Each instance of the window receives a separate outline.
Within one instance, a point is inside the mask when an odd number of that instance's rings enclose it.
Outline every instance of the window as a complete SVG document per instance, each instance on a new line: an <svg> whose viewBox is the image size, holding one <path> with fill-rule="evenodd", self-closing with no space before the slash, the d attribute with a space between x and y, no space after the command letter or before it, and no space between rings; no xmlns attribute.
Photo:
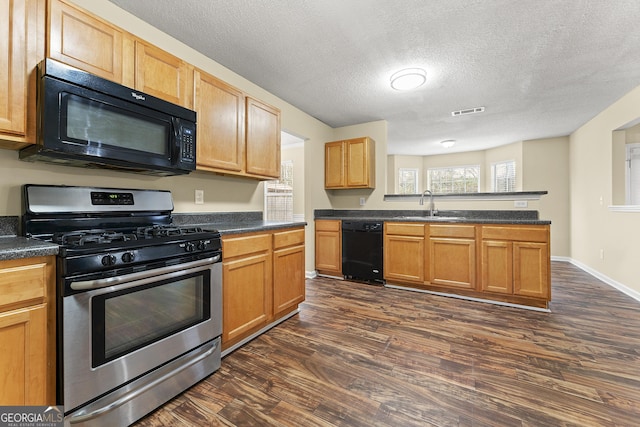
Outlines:
<svg viewBox="0 0 640 427"><path fill-rule="evenodd" d="M511 160L492 164L491 169L492 188L492 192L511 192L516 191L515 161Z"/></svg>
<svg viewBox="0 0 640 427"><path fill-rule="evenodd" d="M430 168L427 170L428 178L428 188L434 193L474 193L479 191L479 187L480 165L471 165L469 166L464 166L437 168Z"/></svg>
<svg viewBox="0 0 640 427"><path fill-rule="evenodd" d="M626 205L635 205L640 204L640 144L635 143L633 144L626 144L626 159L627 163L626 174L627 183L626 188L627 189L626 200Z"/></svg>
<svg viewBox="0 0 640 427"><path fill-rule="evenodd" d="M418 169L412 168L399 168L398 185L398 194L418 194Z"/></svg>
<svg viewBox="0 0 640 427"><path fill-rule="evenodd" d="M279 179L265 182L265 203L264 201L265 211L264 215L265 220L282 221L293 221L293 161L284 161L281 165L281 175Z"/></svg>

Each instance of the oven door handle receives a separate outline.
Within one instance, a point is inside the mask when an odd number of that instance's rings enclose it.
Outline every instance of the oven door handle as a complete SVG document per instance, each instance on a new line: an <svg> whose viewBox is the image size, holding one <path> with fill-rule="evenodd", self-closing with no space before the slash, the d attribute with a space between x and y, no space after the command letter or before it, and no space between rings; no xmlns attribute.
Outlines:
<svg viewBox="0 0 640 427"><path fill-rule="evenodd" d="M200 260L163 267L151 270L124 275L93 280L72 282L70 284L71 289L79 291L97 289L121 284L133 281L176 272L184 270L213 264L221 260L221 255L219 253L213 257Z"/></svg>

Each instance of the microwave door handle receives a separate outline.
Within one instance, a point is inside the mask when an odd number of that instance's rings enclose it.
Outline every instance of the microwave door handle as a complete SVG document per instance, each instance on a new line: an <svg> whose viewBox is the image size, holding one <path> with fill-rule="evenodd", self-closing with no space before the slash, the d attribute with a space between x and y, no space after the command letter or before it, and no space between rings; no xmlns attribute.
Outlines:
<svg viewBox="0 0 640 427"><path fill-rule="evenodd" d="M170 155L173 164L177 164L180 160L181 142L182 137L181 132L181 126L180 119L172 116L171 121L171 132L172 138L170 147L171 151Z"/></svg>

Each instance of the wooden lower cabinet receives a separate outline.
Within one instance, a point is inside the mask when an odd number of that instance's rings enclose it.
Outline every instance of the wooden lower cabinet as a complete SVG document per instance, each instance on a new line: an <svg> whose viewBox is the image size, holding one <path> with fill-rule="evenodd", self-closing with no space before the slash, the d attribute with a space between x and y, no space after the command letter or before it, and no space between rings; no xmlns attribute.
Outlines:
<svg viewBox="0 0 640 427"><path fill-rule="evenodd" d="M385 232L383 245L384 275L386 280L401 283L411 283L422 284L425 280L425 266L426 262L425 253L425 227L424 223L395 223L385 222L384 228Z"/></svg>
<svg viewBox="0 0 640 427"><path fill-rule="evenodd" d="M315 267L319 274L338 277L342 276L342 241L341 220L315 220Z"/></svg>
<svg viewBox="0 0 640 427"><path fill-rule="evenodd" d="M482 243L481 260L482 270L481 287L482 291L522 297L540 298L550 300L550 281L549 226L534 227L512 226L504 226L484 226L482 230Z"/></svg>
<svg viewBox="0 0 640 427"><path fill-rule="evenodd" d="M22 406L27 405L55 405L55 257L39 257L26 259L0 261L0 405Z"/></svg>
<svg viewBox="0 0 640 427"><path fill-rule="evenodd" d="M388 284L397 284L427 290L543 308L547 307L551 297L550 258L550 229L548 225L522 225L440 224L395 222L385 222L384 254L385 278ZM424 234L422 238L420 227L424 227Z"/></svg>
<svg viewBox="0 0 640 427"><path fill-rule="evenodd" d="M274 248L273 257L273 305L274 317L277 318L290 312L300 303L305 300L305 283L304 266L305 260L304 233L304 229L296 229L287 231L277 232L273 233L273 244Z"/></svg>
<svg viewBox="0 0 640 427"><path fill-rule="evenodd" d="M429 225L429 232L430 275L429 280L431 284L457 288L469 289L474 290L476 285L475 225L464 225L452 224L450 225Z"/></svg>
<svg viewBox="0 0 640 427"><path fill-rule="evenodd" d="M235 345L281 317L293 311L304 298L304 228L298 228L279 231L231 235L222 237L223 255L223 323L222 346L223 350Z"/></svg>

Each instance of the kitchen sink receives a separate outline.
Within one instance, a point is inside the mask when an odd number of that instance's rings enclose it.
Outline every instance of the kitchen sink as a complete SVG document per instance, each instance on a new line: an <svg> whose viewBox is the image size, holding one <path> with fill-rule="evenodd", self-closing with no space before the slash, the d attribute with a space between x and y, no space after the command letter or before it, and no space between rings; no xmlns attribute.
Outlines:
<svg viewBox="0 0 640 427"><path fill-rule="evenodd" d="M453 217L445 216L432 216L425 215L421 216L398 216L393 218L399 219L412 220L418 220L439 221L449 221L464 220L467 218L458 216Z"/></svg>

